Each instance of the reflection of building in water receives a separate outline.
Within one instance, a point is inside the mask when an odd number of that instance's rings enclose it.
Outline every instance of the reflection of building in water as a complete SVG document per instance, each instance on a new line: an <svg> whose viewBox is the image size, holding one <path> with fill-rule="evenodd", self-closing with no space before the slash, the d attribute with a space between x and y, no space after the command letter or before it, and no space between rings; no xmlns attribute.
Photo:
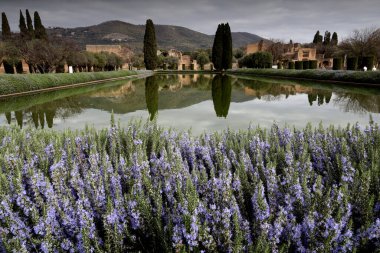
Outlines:
<svg viewBox="0 0 380 253"><path fill-rule="evenodd" d="M112 88L112 87L106 90L104 89L95 92L90 94L89 97L107 97L116 98L121 98L125 96L136 92L136 88L132 81L129 81L128 83L119 87Z"/></svg>
<svg viewBox="0 0 380 253"><path fill-rule="evenodd" d="M212 95L214 107L217 117L227 117L231 100L231 94L232 88L231 81L231 77L225 75L221 76L222 75L217 75L213 78L212 85Z"/></svg>
<svg viewBox="0 0 380 253"><path fill-rule="evenodd" d="M194 74L192 75L180 75L179 78L179 83L182 85L191 85L197 82L199 77L199 74Z"/></svg>

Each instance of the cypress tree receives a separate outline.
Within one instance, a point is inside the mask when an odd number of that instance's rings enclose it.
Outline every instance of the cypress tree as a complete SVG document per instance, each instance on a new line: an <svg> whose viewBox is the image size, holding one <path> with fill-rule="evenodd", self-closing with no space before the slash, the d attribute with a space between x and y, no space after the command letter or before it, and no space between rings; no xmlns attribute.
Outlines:
<svg viewBox="0 0 380 253"><path fill-rule="evenodd" d="M224 30L223 47L223 69L227 70L232 68L232 59L233 55L232 50L232 37L230 27L228 23L227 22L224 26Z"/></svg>
<svg viewBox="0 0 380 253"><path fill-rule="evenodd" d="M36 39L47 40L48 40L48 37L45 28L42 24L40 17L37 11L35 11L34 14L34 20L35 32L34 30L35 37Z"/></svg>
<svg viewBox="0 0 380 253"><path fill-rule="evenodd" d="M5 13L3 11L2 14L2 35L3 41L6 41L11 39L11 32L7 17Z"/></svg>
<svg viewBox="0 0 380 253"><path fill-rule="evenodd" d="M20 11L19 25L20 31L20 35L22 39L24 39L28 37L28 29L26 25L25 18L21 10Z"/></svg>
<svg viewBox="0 0 380 253"><path fill-rule="evenodd" d="M144 62L147 70L153 70L156 68L158 59L157 54L157 46L156 41L155 30L154 25L151 19L148 19L146 22L145 32L144 39L144 46L143 50L144 54Z"/></svg>
<svg viewBox="0 0 380 253"><path fill-rule="evenodd" d="M336 32L334 32L331 39L331 44L335 46L338 44L338 36Z"/></svg>
<svg viewBox="0 0 380 253"><path fill-rule="evenodd" d="M331 33L327 31L325 31L325 34L323 44L325 45L329 45L331 41Z"/></svg>
<svg viewBox="0 0 380 253"><path fill-rule="evenodd" d="M314 44L317 44L319 41L320 34L319 30L318 30L315 35L313 41Z"/></svg>
<svg viewBox="0 0 380 253"><path fill-rule="evenodd" d="M212 61L215 68L215 69L219 71L222 70L223 66L223 29L224 24L219 24L215 35L214 40L212 51Z"/></svg>
<svg viewBox="0 0 380 253"><path fill-rule="evenodd" d="M29 39L33 39L34 37L34 31L33 22L28 10L27 8L26 11L26 17L27 27L28 29Z"/></svg>

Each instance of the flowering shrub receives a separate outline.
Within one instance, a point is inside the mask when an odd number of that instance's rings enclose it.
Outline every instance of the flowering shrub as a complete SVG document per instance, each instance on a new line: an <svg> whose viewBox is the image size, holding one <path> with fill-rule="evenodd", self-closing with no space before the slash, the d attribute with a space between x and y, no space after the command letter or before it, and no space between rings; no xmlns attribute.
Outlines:
<svg viewBox="0 0 380 253"><path fill-rule="evenodd" d="M326 252L372 252L380 247L380 129L374 123L363 129L356 125L343 129L325 128L299 130L281 129L275 125L269 130L250 129L246 131L205 134L199 137L158 128L155 124L134 122L125 129L113 125L107 130L97 131L90 128L79 132L62 132L0 128L0 228L1 248L11 252L123 252L128 251L157 252Z"/></svg>

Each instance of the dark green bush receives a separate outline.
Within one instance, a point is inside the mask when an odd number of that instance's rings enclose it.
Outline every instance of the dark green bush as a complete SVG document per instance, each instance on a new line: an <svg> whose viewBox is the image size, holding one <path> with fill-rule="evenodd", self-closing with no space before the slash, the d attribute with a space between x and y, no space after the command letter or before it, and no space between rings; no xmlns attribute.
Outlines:
<svg viewBox="0 0 380 253"><path fill-rule="evenodd" d="M296 61L295 64L295 69L299 70L303 70L303 62L301 61Z"/></svg>
<svg viewBox="0 0 380 253"><path fill-rule="evenodd" d="M363 57L362 60L362 65L363 67L366 66L368 70L372 70L372 69L374 65L374 57L372 56L365 56L367 57Z"/></svg>
<svg viewBox="0 0 380 253"><path fill-rule="evenodd" d="M271 53L267 52L258 52L256 53L247 55L241 59L239 61L239 66L243 67L252 68L271 68L272 66L273 61L273 57Z"/></svg>
<svg viewBox="0 0 380 253"><path fill-rule="evenodd" d="M317 69L318 68L318 64L317 60L310 60L309 63L309 69Z"/></svg>
<svg viewBox="0 0 380 253"><path fill-rule="evenodd" d="M302 61L303 67L304 71L305 70L309 69L309 61Z"/></svg>
<svg viewBox="0 0 380 253"><path fill-rule="evenodd" d="M283 65L281 62L278 62L277 65L277 69L282 69Z"/></svg>
<svg viewBox="0 0 380 253"><path fill-rule="evenodd" d="M347 59L347 70L357 70L358 64L358 58L356 57L350 57L348 58Z"/></svg>
<svg viewBox="0 0 380 253"><path fill-rule="evenodd" d="M182 70L186 70L186 68L185 64L182 64Z"/></svg>
<svg viewBox="0 0 380 253"><path fill-rule="evenodd" d="M292 61L291 60L288 64L288 69L295 69L295 63Z"/></svg>
<svg viewBox="0 0 380 253"><path fill-rule="evenodd" d="M194 70L194 64L191 64L190 66L190 70Z"/></svg>
<svg viewBox="0 0 380 253"><path fill-rule="evenodd" d="M342 70L343 68L343 62L341 58L334 58L333 61L333 70Z"/></svg>

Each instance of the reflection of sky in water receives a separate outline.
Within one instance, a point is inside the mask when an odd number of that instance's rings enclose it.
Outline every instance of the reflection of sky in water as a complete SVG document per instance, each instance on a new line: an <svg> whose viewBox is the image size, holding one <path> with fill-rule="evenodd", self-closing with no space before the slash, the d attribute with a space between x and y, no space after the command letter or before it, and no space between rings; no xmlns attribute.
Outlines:
<svg viewBox="0 0 380 253"><path fill-rule="evenodd" d="M357 122L361 125L367 125L369 121L369 113L359 113L344 112L334 104L334 94L329 104L318 105L309 106L307 94L298 94L295 96L289 96L288 99L281 98L280 100L268 101L257 99L239 103L231 102L227 118L217 118L214 110L213 101L209 100L180 109L173 109L159 110L157 122L161 126L171 127L182 130L187 130L191 126L192 132L198 134L206 131L219 131L227 128L236 129L247 129L251 123L253 126L270 127L275 121L281 125L287 124L299 128L304 128L308 122L316 126L322 121L324 126L332 125L345 127L348 123L352 124ZM78 129L83 128L86 124L98 128L105 128L109 126L110 118L110 113L106 111L94 109L85 109L79 114L74 115L66 119L54 118L54 128L60 130L67 128ZM147 110L139 110L123 115L119 114L115 114L115 119L120 121L123 126L127 125L128 121L132 119L142 119L145 121L149 116ZM376 122L380 122L380 114L372 114L373 118ZM6 124L6 120L4 114L0 119L0 124Z"/></svg>

